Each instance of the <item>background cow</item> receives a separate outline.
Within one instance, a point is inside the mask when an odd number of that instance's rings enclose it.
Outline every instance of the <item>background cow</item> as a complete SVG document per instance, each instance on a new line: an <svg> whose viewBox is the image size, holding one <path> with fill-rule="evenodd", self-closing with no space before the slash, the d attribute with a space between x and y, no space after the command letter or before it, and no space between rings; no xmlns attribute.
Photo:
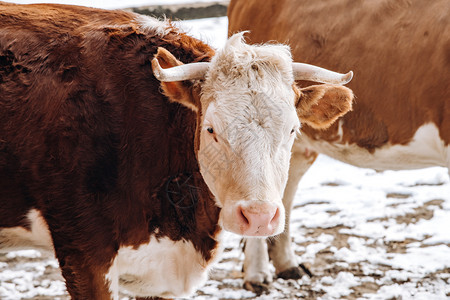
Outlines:
<svg viewBox="0 0 450 300"><path fill-rule="evenodd" d="M307 125L301 127L303 133L294 144L288 183L284 195L283 202L286 208L287 230L269 244L269 253L279 278L297 278L301 275L289 237L289 214L299 181L320 152L353 165L381 170L390 169L411 169L432 166L450 167L450 2L445 0L431 1L355 1L349 0L327 1L262 1L252 0L247 1L231 0L228 13L230 34L242 30L250 30L249 39L252 43L260 43L272 40L290 44L294 59L337 70L355 69L356 77L349 86L355 93L356 101L353 111L343 117L327 130L318 130ZM263 240L251 240L246 246L246 286L251 289L271 280Z"/></svg>
<svg viewBox="0 0 450 300"><path fill-rule="evenodd" d="M287 179L290 151L299 124L298 117L314 126L327 126L351 108L352 92L347 88L333 85L315 86L300 91L294 84L294 76L338 83L349 80L349 76L293 63L288 47L281 45L251 46L244 43L241 34L232 37L216 56L210 47L180 32L170 24L131 13L58 5L16 5L0 2L0 250L5 251L30 247L55 251L71 297L75 299L117 299L119 284L133 295L170 297L187 295L204 282L209 267L220 250L218 238L221 228L246 236L270 236L281 232L284 227L284 210L280 199Z"/></svg>

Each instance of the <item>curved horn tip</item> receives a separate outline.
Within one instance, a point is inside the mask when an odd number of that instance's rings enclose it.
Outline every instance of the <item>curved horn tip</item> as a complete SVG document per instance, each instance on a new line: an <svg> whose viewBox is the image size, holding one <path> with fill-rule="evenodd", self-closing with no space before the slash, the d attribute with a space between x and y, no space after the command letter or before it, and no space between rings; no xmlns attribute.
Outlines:
<svg viewBox="0 0 450 300"><path fill-rule="evenodd" d="M350 71L344 75L342 84L346 84L348 83L352 80L353 76L353 71Z"/></svg>
<svg viewBox="0 0 450 300"><path fill-rule="evenodd" d="M153 58L151 64L152 64L152 68L154 76L159 80L162 81L163 78L162 69L157 58Z"/></svg>

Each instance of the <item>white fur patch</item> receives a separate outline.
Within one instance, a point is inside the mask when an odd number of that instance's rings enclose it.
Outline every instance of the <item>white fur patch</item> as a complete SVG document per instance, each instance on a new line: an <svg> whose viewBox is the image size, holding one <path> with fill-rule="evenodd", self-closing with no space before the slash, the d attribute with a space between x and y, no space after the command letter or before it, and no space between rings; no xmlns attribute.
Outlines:
<svg viewBox="0 0 450 300"><path fill-rule="evenodd" d="M26 249L36 249L53 252L53 245L48 226L46 222L39 211L35 209L31 209L28 213L26 217L28 219L30 226L30 230L20 226L16 227L0 229L0 252L5 252Z"/></svg>
<svg viewBox="0 0 450 300"><path fill-rule="evenodd" d="M179 241L175 242L167 238L162 238L156 239L153 235L149 243L140 245L137 249L129 246L120 248L118 253L113 262L112 266L105 277L110 283L110 289L116 300L118 296L116 281L120 287L137 296L182 297L186 297L190 295L207 280L207 274L212 261L206 262L201 254L194 247L191 241Z"/></svg>
<svg viewBox="0 0 450 300"><path fill-rule="evenodd" d="M432 122L419 127L410 143L406 145L387 145L377 149L372 153L354 144L349 144L331 143L324 141L317 141L310 138L302 134L293 147L306 147L352 165L380 170L391 170L414 169L436 166L450 167L449 149L440 138L438 129Z"/></svg>
<svg viewBox="0 0 450 300"><path fill-rule="evenodd" d="M300 125L294 104L295 94L292 86L294 82L291 53L288 46L279 44L255 45L246 44L243 38L243 33L238 33L229 38L224 48L217 51L212 60L202 88L201 100L203 115L200 139L200 148L198 153L200 170L205 181L216 198L218 206L223 208L221 212L221 219L225 228L239 234L236 224L238 204L247 201L258 202L262 205L270 204L278 206L282 210L282 195L287 180L291 150L294 138L292 130L296 131ZM276 233L283 229L284 220L280 220ZM207 128L214 129L208 133ZM285 218L283 213L280 219Z"/></svg>
<svg viewBox="0 0 450 300"><path fill-rule="evenodd" d="M165 20L161 21L155 18L148 16L143 15L139 15L136 19L137 23L140 24L143 29L154 31L160 36L164 36L170 32L171 28L169 22Z"/></svg>

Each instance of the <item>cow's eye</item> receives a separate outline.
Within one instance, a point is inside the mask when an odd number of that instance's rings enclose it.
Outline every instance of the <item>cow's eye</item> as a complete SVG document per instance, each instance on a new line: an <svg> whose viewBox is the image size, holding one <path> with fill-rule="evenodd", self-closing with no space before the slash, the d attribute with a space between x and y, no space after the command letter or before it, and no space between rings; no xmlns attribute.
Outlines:
<svg viewBox="0 0 450 300"><path fill-rule="evenodd" d="M293 128L290 133L291 135L295 133L295 128Z"/></svg>
<svg viewBox="0 0 450 300"><path fill-rule="evenodd" d="M212 133L213 135L214 131L212 127L208 127L207 130L211 135Z"/></svg>

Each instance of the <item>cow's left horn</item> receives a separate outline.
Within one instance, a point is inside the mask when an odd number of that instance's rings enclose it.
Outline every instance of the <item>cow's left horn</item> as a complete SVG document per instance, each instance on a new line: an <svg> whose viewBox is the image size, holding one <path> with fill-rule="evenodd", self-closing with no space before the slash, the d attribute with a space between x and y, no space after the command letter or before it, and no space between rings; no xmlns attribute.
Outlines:
<svg viewBox="0 0 450 300"><path fill-rule="evenodd" d="M302 63L293 63L293 71L295 80L301 80L318 82L323 83L337 84L341 85L346 84L351 81L353 76L353 72L351 71L345 74L334 72L326 69L311 65Z"/></svg>
<svg viewBox="0 0 450 300"><path fill-rule="evenodd" d="M200 79L204 78L206 73L209 68L210 63L206 62L201 62L186 64L165 69L161 68L157 58L152 59L152 67L154 75L157 79L163 82L170 82L187 80Z"/></svg>

